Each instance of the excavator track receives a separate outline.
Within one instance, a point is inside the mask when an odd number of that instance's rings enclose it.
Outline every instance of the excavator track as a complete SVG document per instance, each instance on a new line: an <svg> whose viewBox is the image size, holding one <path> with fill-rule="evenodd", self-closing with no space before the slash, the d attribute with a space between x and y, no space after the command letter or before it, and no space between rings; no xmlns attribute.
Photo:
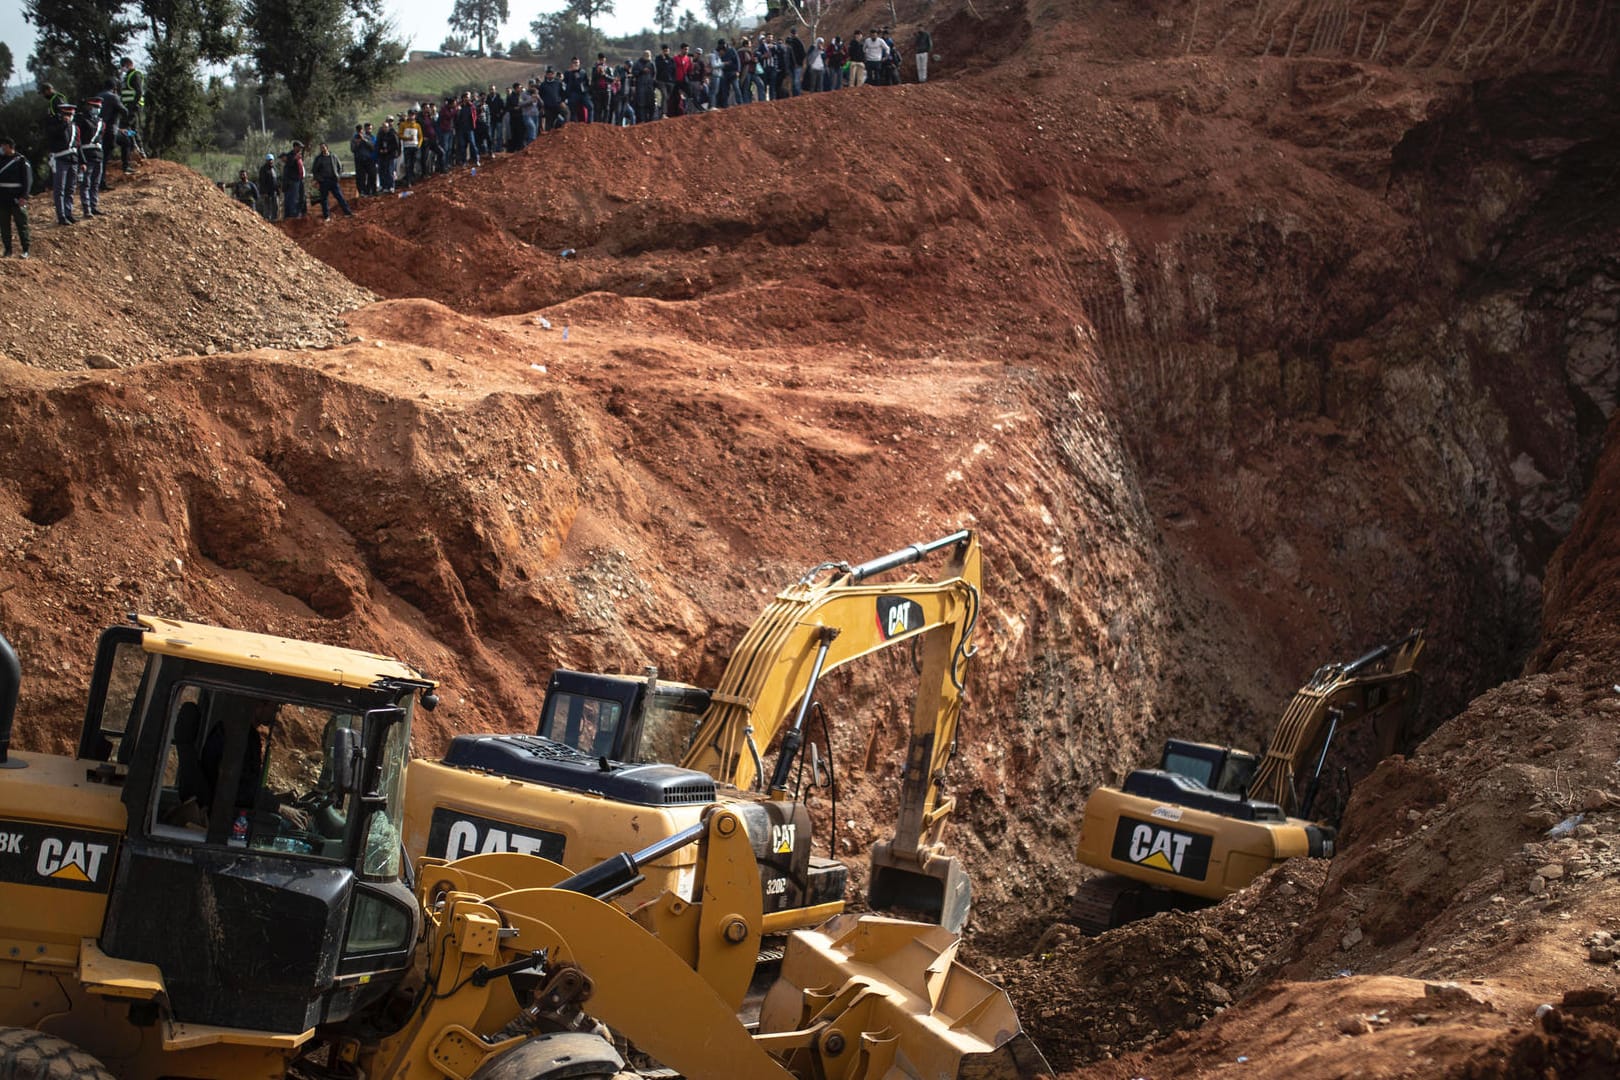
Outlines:
<svg viewBox="0 0 1620 1080"><path fill-rule="evenodd" d="M1141 909L1141 894L1148 889L1145 885L1119 875L1106 874L1090 878L1080 884L1069 908L1070 920L1089 936L1097 936L1137 917Z"/></svg>
<svg viewBox="0 0 1620 1080"><path fill-rule="evenodd" d="M1153 887L1121 875L1103 874L1081 883L1070 906L1070 920L1089 936L1095 936L1133 921L1166 911L1179 910L1195 910L1209 906L1212 900Z"/></svg>

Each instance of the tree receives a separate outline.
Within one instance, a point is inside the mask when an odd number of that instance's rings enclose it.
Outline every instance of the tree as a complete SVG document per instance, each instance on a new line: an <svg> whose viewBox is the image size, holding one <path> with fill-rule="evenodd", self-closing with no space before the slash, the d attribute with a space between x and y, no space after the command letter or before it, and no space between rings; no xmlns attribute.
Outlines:
<svg viewBox="0 0 1620 1080"><path fill-rule="evenodd" d="M468 47L468 41L466 37L455 34L449 34L440 43L439 50L446 53L457 54L466 52Z"/></svg>
<svg viewBox="0 0 1620 1080"><path fill-rule="evenodd" d="M691 38L696 36L694 32L699 25L697 18L690 8L685 8L675 30L679 35L685 38Z"/></svg>
<svg viewBox="0 0 1620 1080"><path fill-rule="evenodd" d="M705 10L718 31L728 38L735 37L742 18L743 8L743 0L704 0Z"/></svg>
<svg viewBox="0 0 1620 1080"><path fill-rule="evenodd" d="M139 24L124 15L128 0L24 0L23 18L37 28L36 49L26 65L37 80L54 82L59 90L77 99L87 96L102 88L106 79L117 71L118 60L125 54Z"/></svg>
<svg viewBox="0 0 1620 1080"><path fill-rule="evenodd" d="M532 60L536 54L534 48L526 37L522 37L513 42L507 51L508 57L514 60Z"/></svg>
<svg viewBox="0 0 1620 1080"><path fill-rule="evenodd" d="M614 0L567 0L568 8L584 23L586 27L594 32L594 21L597 16L604 15L610 16L614 14L615 8Z"/></svg>
<svg viewBox="0 0 1620 1080"><path fill-rule="evenodd" d="M654 21L661 35L667 36L676 23L675 0L657 0L654 12Z"/></svg>
<svg viewBox="0 0 1620 1080"><path fill-rule="evenodd" d="M241 11L237 0L139 0L139 9L150 37L145 77L151 88L146 94L142 139L148 152L160 154L178 147L190 148L207 129L212 112L219 106L219 94L211 95L198 77L199 66L223 64L239 54L242 41L239 26Z"/></svg>
<svg viewBox="0 0 1620 1080"><path fill-rule="evenodd" d="M539 14L529 26L535 40L535 51L541 58L549 58L554 65L562 68L571 57L577 56L584 59L594 56L599 38L595 31L581 22L573 9L566 8L557 12Z"/></svg>
<svg viewBox="0 0 1620 1080"><path fill-rule="evenodd" d="M12 52L6 43L0 41L0 101L4 98L14 70L14 62Z"/></svg>
<svg viewBox="0 0 1620 1080"><path fill-rule="evenodd" d="M818 34L820 25L838 6L838 0L784 0L797 21L807 28L812 38Z"/></svg>
<svg viewBox="0 0 1620 1080"><path fill-rule="evenodd" d="M246 0L244 13L251 53L261 81L268 87L279 83L286 95L272 98L296 137L308 142L319 132L327 131L328 121L358 101L369 99L389 82L405 55L405 45L394 36L394 27L380 15L380 0Z"/></svg>
<svg viewBox="0 0 1620 1080"><path fill-rule="evenodd" d="M448 21L453 30L476 40L479 55L488 55L487 43L497 42L497 34L509 17L508 0L454 0L454 5Z"/></svg>

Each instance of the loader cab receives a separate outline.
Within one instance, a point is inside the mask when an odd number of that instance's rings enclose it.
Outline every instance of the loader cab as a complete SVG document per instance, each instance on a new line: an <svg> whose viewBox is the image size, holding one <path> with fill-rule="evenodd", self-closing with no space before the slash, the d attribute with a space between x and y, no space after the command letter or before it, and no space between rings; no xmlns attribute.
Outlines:
<svg viewBox="0 0 1620 1080"><path fill-rule="evenodd" d="M1240 796L1245 794L1256 773L1259 761L1254 754L1234 748L1170 738L1164 746L1159 769L1164 772L1188 778L1213 791Z"/></svg>
<svg viewBox="0 0 1620 1080"><path fill-rule="evenodd" d="M174 1021L291 1034L342 1021L391 989L408 971L420 916L412 891L402 880L401 797L412 715L418 697L429 698L432 684L398 662L359 652L166 620L144 619L102 634L79 750L103 782L120 786L128 824L115 853L115 872L98 945L107 956L157 967Z"/></svg>
<svg viewBox="0 0 1620 1080"><path fill-rule="evenodd" d="M557 668L548 682L537 734L591 756L629 763L667 763L680 761L710 700L712 691L682 683L658 680L655 667L642 677L588 673Z"/></svg>

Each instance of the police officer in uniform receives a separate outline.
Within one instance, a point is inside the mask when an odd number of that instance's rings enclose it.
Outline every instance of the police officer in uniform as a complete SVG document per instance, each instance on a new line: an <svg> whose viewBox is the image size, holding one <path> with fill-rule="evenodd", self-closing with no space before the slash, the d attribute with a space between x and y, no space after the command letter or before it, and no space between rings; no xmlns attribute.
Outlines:
<svg viewBox="0 0 1620 1080"><path fill-rule="evenodd" d="M101 116L101 100L98 96L87 99L84 114L78 119L79 137L83 166L78 183L82 216L87 217L105 215L99 208L99 195L102 185L104 170L104 126Z"/></svg>
<svg viewBox="0 0 1620 1080"><path fill-rule="evenodd" d="M125 111L128 128L137 132L137 139L140 129L141 111L144 107L144 81L140 72L136 70L132 59L126 56L120 62L121 69L119 97ZM127 156L124 160L123 171L130 174L134 171Z"/></svg>
<svg viewBox="0 0 1620 1080"><path fill-rule="evenodd" d="M21 244L20 258L29 259L30 236L26 203L33 186L32 168L26 157L15 152L15 141L8 136L0 136L0 236L3 240L3 252L6 257L12 256L12 224L15 220Z"/></svg>
<svg viewBox="0 0 1620 1080"><path fill-rule="evenodd" d="M66 102L59 102L55 108L55 114L46 124L46 144L48 162L52 172L53 200L59 225L69 225L75 222L72 211L79 167L82 161L82 151L79 139L79 129L75 121L75 106Z"/></svg>

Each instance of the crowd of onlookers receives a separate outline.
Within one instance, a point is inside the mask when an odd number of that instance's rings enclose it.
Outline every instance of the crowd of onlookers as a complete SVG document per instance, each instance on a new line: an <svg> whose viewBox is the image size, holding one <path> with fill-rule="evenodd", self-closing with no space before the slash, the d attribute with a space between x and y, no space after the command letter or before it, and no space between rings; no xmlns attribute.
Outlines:
<svg viewBox="0 0 1620 1080"><path fill-rule="evenodd" d="M588 69L576 56L562 71L546 65L543 73L502 93L497 87L407 109L403 117L387 116L375 130L370 123L357 124L348 144L357 194L367 196L407 190L416 179L463 165L477 166L492 153L519 151L542 134L571 122L628 125L743 104L867 85L898 85L905 59L888 29L855 32L847 42L840 37L804 39L794 27L781 39L770 33L717 42L709 53L686 42L615 63L602 52ZM350 210L337 181L344 173L326 143L308 164L301 143L279 157L267 155L255 180L244 169L231 189L233 196L257 208L267 219L302 216L307 210L306 181L316 180L323 217L331 195L345 214ZM912 37L911 70L917 82L926 81L933 40L920 27Z"/></svg>

